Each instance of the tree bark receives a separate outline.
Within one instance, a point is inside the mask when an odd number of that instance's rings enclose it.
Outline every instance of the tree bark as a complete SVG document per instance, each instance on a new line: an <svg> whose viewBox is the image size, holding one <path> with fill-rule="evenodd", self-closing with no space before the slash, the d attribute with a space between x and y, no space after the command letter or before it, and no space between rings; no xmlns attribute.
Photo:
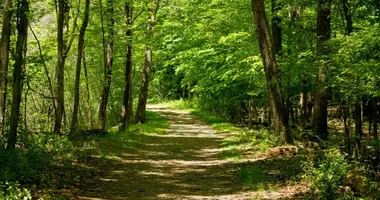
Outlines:
<svg viewBox="0 0 380 200"><path fill-rule="evenodd" d="M361 139L363 134L362 125L362 120L361 116L362 110L361 102L359 99L359 101L355 103L355 157L358 158L359 158L361 145Z"/></svg>
<svg viewBox="0 0 380 200"><path fill-rule="evenodd" d="M108 0L107 3L107 37L105 47L106 45L106 51L104 71L104 84L101 96L98 118L98 128L105 131L106 125L107 107L110 89L111 83L112 70L113 62L113 54L114 26L114 16L113 0Z"/></svg>
<svg viewBox="0 0 380 200"><path fill-rule="evenodd" d="M67 7L65 0L58 0L58 21L57 19L58 26L57 24L58 30L57 36L58 50L58 56L56 70L56 91L57 101L56 103L57 107L55 115L55 120L54 131L58 134L62 133L61 132L62 124L62 120L64 112L64 73L65 57L65 53L66 43L64 35L65 34L64 30L65 24L65 18Z"/></svg>
<svg viewBox="0 0 380 200"><path fill-rule="evenodd" d="M272 117L273 121L272 122L275 132L279 135L284 134L281 140L285 140L288 143L293 143L293 139L290 133L290 130L288 126L288 122L285 109L280 87L277 76L277 64L274 52L273 51L269 29L268 23L265 12L264 0L252 0L252 8L254 15L254 22L256 25L257 37L264 66L269 92L269 103L271 107Z"/></svg>
<svg viewBox="0 0 380 200"><path fill-rule="evenodd" d="M74 99L74 103L72 119L71 130L71 134L77 130L78 126L78 112L79 108L80 90L80 77L81 71L82 59L84 48L84 42L86 29L88 24L89 16L90 0L86 0L85 6L85 10L83 22L81 27L80 32L78 44L78 50L76 68L75 87L74 92L75 96Z"/></svg>
<svg viewBox="0 0 380 200"><path fill-rule="evenodd" d="M133 2L129 2L131 3L125 3L125 8L124 8L126 20L127 29L126 31L127 41L126 54L125 77L125 83L123 100L123 104L121 110L121 121L120 130L122 131L129 130L129 126L133 112L132 109L133 102L132 101L132 70L133 66L132 61L132 32Z"/></svg>
<svg viewBox="0 0 380 200"><path fill-rule="evenodd" d="M313 118L313 130L314 134L319 135L321 139L326 140L328 139L327 116L327 96L326 87L328 68L328 64L324 57L326 55L328 55L328 48L326 42L330 39L331 35L331 0L318 0L317 13L317 48L316 52L318 65L318 88L315 96Z"/></svg>
<svg viewBox="0 0 380 200"><path fill-rule="evenodd" d="M8 72L9 54L10 39L11 31L11 27L12 5L12 0L4 0L3 4L2 17L2 30L0 44L0 135L3 135L4 131L5 114L6 104L7 76Z"/></svg>
<svg viewBox="0 0 380 200"><path fill-rule="evenodd" d="M342 0L343 9L345 17L346 23L346 34L349 35L352 33L353 29L353 24L351 11L350 7L349 2L348 0Z"/></svg>
<svg viewBox="0 0 380 200"><path fill-rule="evenodd" d="M86 81L87 98L88 110L87 109L88 115L87 113L88 119L88 127L89 131L91 129L93 125L92 122L93 122L92 117L92 107L91 98L89 82L86 59L86 54L84 49L83 52L83 61L84 73Z"/></svg>
<svg viewBox="0 0 380 200"><path fill-rule="evenodd" d="M280 0L272 0L272 9L271 7L272 13L272 36L273 48L274 54L279 55L277 56L282 56L282 30L280 26L281 22L281 18L278 15L278 13L281 9L281 5L279 1Z"/></svg>
<svg viewBox="0 0 380 200"><path fill-rule="evenodd" d="M345 139L346 151L350 156L351 154L351 146L350 135L349 124L347 120L349 120L350 110L348 104L347 106L347 101L345 102L344 103L342 99L341 104L341 109L344 126L344 133Z"/></svg>
<svg viewBox="0 0 380 200"><path fill-rule="evenodd" d="M149 76L152 63L152 45L153 33L152 29L154 25L156 19L156 15L159 7L159 0L150 0L149 7L149 12L147 24L147 32L146 30L147 43L145 49L145 62L144 69L142 75L142 79L140 89L139 99L135 118L136 122L145 123L146 121L145 113L146 109L146 105L148 96L149 80Z"/></svg>
<svg viewBox="0 0 380 200"><path fill-rule="evenodd" d="M8 137L7 149L11 149L15 148L17 137L17 132L20 116L20 106L22 99L23 82L24 76L26 56L27 47L28 25L28 19L29 5L28 0L19 0L18 4L17 17L18 17L17 24L18 35L17 36L16 48L14 68L13 75L13 97L11 109L10 127L10 131Z"/></svg>

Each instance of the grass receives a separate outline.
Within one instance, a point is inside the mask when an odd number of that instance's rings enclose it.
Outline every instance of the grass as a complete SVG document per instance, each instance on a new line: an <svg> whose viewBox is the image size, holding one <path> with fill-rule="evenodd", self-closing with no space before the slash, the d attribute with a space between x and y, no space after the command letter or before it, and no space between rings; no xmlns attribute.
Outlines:
<svg viewBox="0 0 380 200"><path fill-rule="evenodd" d="M268 149L277 145L278 145L278 138L267 129L263 127L260 129L249 129L245 128L237 127L233 124L226 121L214 115L200 110L195 108L194 103L182 100L177 100L175 101L165 102L164 104L174 109L181 109L186 110L190 112L190 114L211 125L213 129L219 134L225 134L228 136L223 139L222 145L223 149L222 157L239 161L243 160L247 154L256 155L264 152Z"/></svg>
<svg viewBox="0 0 380 200"><path fill-rule="evenodd" d="M289 185L297 184L299 180L298 174L302 171L300 164L303 157L295 157L290 159L286 158L267 159L263 159L263 156L267 149L280 145L278 139L268 128L259 126L255 129L251 129L238 127L212 114L196 109L196 106L188 107L191 103L181 100L177 101L167 102L165 104L172 108L188 110L192 115L211 125L218 134L225 134L226 136L222 142L222 146L223 150L221 154L222 158L229 159L241 163L248 163L240 167L240 179L244 185L251 190L258 191L277 191L282 187Z"/></svg>
<svg viewBox="0 0 380 200"><path fill-rule="evenodd" d="M149 135L158 135L163 134L167 131L168 127L168 123L166 119L158 114L153 112L147 111L146 114L147 123L141 124L133 124L130 128L131 132L121 132L117 130L117 127L109 130L109 134L99 137L95 137L88 141L82 142L77 143L76 145L79 151L82 151L83 156L91 155L95 155L99 157L113 158L117 159L116 155L122 153L123 149L136 147L140 144L144 143L144 136Z"/></svg>

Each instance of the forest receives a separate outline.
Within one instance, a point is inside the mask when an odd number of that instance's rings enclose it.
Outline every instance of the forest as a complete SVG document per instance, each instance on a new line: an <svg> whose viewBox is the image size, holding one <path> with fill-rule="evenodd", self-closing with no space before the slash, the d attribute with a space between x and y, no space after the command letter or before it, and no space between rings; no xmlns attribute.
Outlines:
<svg viewBox="0 0 380 200"><path fill-rule="evenodd" d="M25 199L195 199L380 199L380 143L378 131L380 120L380 14L380 0L41 0L0 0L1 23L0 56L0 199L9 200Z"/></svg>

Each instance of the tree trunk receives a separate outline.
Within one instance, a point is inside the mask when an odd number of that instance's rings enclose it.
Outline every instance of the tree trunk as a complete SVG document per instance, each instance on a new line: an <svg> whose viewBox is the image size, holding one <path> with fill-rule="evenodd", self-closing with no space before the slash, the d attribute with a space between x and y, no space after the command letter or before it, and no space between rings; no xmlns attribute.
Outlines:
<svg viewBox="0 0 380 200"><path fill-rule="evenodd" d="M349 107L347 104L347 101L345 102L344 103L342 99L341 104L341 109L342 115L344 126L344 133L345 139L346 151L350 156L351 154L351 145L350 136L349 123L346 121L349 120L349 116L350 112Z"/></svg>
<svg viewBox="0 0 380 200"><path fill-rule="evenodd" d="M254 21L256 25L257 37L264 66L267 81L269 92L269 103L271 107L272 117L273 121L272 123L277 134L285 133L282 139L289 143L293 143L293 139L290 133L290 130L288 126L288 121L285 115L286 113L284 104L279 83L277 77L277 65L274 52L272 50L272 46L268 23L265 12L264 0L252 0L252 8L254 15Z"/></svg>
<svg viewBox="0 0 380 200"><path fill-rule="evenodd" d="M80 32L78 43L78 47L76 69L75 85L74 94L75 94L73 111L71 129L71 134L75 132L77 130L78 126L78 114L80 95L80 78L82 61L82 57L84 49L84 42L86 29L88 24L89 16L90 0L86 0L85 7L85 12L83 22L81 27Z"/></svg>
<svg viewBox="0 0 380 200"><path fill-rule="evenodd" d="M85 50L83 50L83 61L84 73L86 81L87 98L88 110L87 109L88 115L88 127L89 131L91 129L93 124L91 123L93 122L92 117L92 108L91 97L89 83L88 73L87 69L86 56Z"/></svg>
<svg viewBox="0 0 380 200"><path fill-rule="evenodd" d="M5 114L6 104L7 76L8 72L9 54L9 50L11 30L12 3L12 0L4 0L3 2L2 19L2 30L0 44L0 135L3 135L4 131Z"/></svg>
<svg viewBox="0 0 380 200"><path fill-rule="evenodd" d="M359 158L361 145L361 139L363 134L362 125L362 121L361 117L362 109L361 104L360 102L356 102L355 105L355 157L358 158Z"/></svg>
<svg viewBox="0 0 380 200"><path fill-rule="evenodd" d="M57 101L56 103L57 107L55 115L55 120L54 131L58 134L62 133L61 132L62 124L62 120L64 112L64 75L65 53L65 48L66 48L64 35L65 19L65 15L67 15L66 10L67 8L65 0L58 0L58 18L57 22L58 32L57 40L58 46L58 56L56 70L56 79L57 83L56 88Z"/></svg>
<svg viewBox="0 0 380 200"><path fill-rule="evenodd" d="M145 49L145 62L144 69L142 75L142 79L140 89L139 99L135 118L136 122L145 123L146 121L145 113L146 109L146 105L148 96L149 78L150 71L152 63L152 44L153 34L152 29L154 25L156 19L156 15L159 7L159 0L150 0L149 7L149 14L147 24L147 32L146 30L147 43Z"/></svg>
<svg viewBox="0 0 380 200"><path fill-rule="evenodd" d="M328 63L324 60L324 56L328 54L328 48L326 42L330 39L331 35L331 0L318 0L317 17L317 48L316 52L318 64L319 71L318 72L318 87L317 92L315 96L313 118L313 133L319 135L321 139L328 140L327 119L327 96L326 87L328 68Z"/></svg>
<svg viewBox="0 0 380 200"><path fill-rule="evenodd" d="M352 15L350 9L349 1L347 0L341 0L343 5L343 9L345 17L346 23L346 34L349 35L351 34L353 30L353 26Z"/></svg>
<svg viewBox="0 0 380 200"><path fill-rule="evenodd" d="M107 3L107 40L105 46L106 44L106 53L105 60L106 58L104 69L104 84L101 96L101 99L99 108L98 123L99 129L105 130L106 126L107 107L109 95L111 83L111 79L113 62L113 53L114 25L114 16L113 0L108 0Z"/></svg>
<svg viewBox="0 0 380 200"><path fill-rule="evenodd" d="M17 138L17 131L19 122L20 114L20 106L22 99L23 82L24 76L25 64L27 47L28 25L28 19L29 5L28 0L19 0L18 4L17 16L18 20L17 27L18 32L17 39L16 48L14 69L13 76L13 96L10 123L10 131L8 137L7 149L13 149L15 146Z"/></svg>
<svg viewBox="0 0 380 200"><path fill-rule="evenodd" d="M280 14L278 13L281 9L281 2L280 4L279 0L272 0L272 9L271 7L272 13L272 36L273 48L274 54L281 56L282 56L282 30L280 26L281 22L281 18L278 15Z"/></svg>
<svg viewBox="0 0 380 200"><path fill-rule="evenodd" d="M132 113L133 115L132 107L133 103L132 102L132 70L133 66L132 61L132 28L133 6L133 2L129 3L125 3L125 13L127 29L126 33L127 39L126 55L125 76L125 85L124 92L123 103L121 111L121 121L120 130L122 131L129 130L129 125L131 121Z"/></svg>

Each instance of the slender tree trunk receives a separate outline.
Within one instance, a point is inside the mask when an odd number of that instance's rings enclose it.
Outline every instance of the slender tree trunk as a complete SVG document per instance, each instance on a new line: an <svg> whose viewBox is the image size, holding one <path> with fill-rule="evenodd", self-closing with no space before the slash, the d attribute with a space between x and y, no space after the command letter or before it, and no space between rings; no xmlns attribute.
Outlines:
<svg viewBox="0 0 380 200"><path fill-rule="evenodd" d="M132 113L133 113L132 108L133 103L132 102L132 70L133 66L132 61L132 32L133 2L129 2L131 3L125 3L125 9L124 7L126 20L127 29L126 33L127 39L126 55L125 76L125 83L123 99L123 103L121 111L121 121L120 130L122 131L129 130L129 125L131 121Z"/></svg>
<svg viewBox="0 0 380 200"><path fill-rule="evenodd" d="M346 121L349 120L349 115L350 111L349 110L349 106L347 105L347 101L345 102L344 103L342 99L341 104L341 109L342 115L344 126L345 143L347 151L346 149L346 151L350 156L351 154L351 144L350 137L349 122Z"/></svg>
<svg viewBox="0 0 380 200"><path fill-rule="evenodd" d="M326 42L330 39L331 35L331 0L318 0L317 15L317 51L318 69L319 67L318 76L318 87L317 92L315 96L313 118L313 132L321 137L321 139L328 140L327 119L327 94L326 87L328 68L328 64L325 60L324 56L328 54L328 48Z"/></svg>
<svg viewBox="0 0 380 200"><path fill-rule="evenodd" d="M341 0L343 5L343 9L345 17L346 23L346 34L349 35L351 34L353 30L353 26L352 15L350 9L351 11L350 7L349 2L348 0Z"/></svg>
<svg viewBox="0 0 380 200"><path fill-rule="evenodd" d="M79 100L80 98L80 78L82 59L84 60L84 41L85 33L88 23L89 13L90 1L86 0L85 7L85 13L83 22L81 27L80 32L78 43L78 50L77 61L76 70L75 89L74 93L75 95L72 120L71 132L73 132L77 129L78 123Z"/></svg>
<svg viewBox="0 0 380 200"><path fill-rule="evenodd" d="M360 102L356 102L355 105L355 157L358 158L359 158L361 145L361 139L363 134L362 125L361 113L362 111L361 103Z"/></svg>
<svg viewBox="0 0 380 200"><path fill-rule="evenodd" d="M79 39L78 44L78 50L76 68L75 86L74 93L75 94L73 111L71 129L71 134L77 130L78 126L78 112L79 108L80 92L80 78L83 52L84 50L84 44L85 34L88 23L89 18L90 0L86 0L85 7L85 12L83 22L80 31Z"/></svg>
<svg viewBox="0 0 380 200"><path fill-rule="evenodd" d="M264 66L267 81L269 92L269 103L271 107L272 115L273 122L272 123L277 134L285 133L282 139L289 143L293 143L293 139L290 133L288 125L287 117L285 115L286 113L280 87L277 76L277 65L274 52L273 51L269 29L268 23L265 12L264 0L252 0L252 8L254 15L254 21L256 25L257 37Z"/></svg>
<svg viewBox="0 0 380 200"><path fill-rule="evenodd" d="M150 0L149 7L149 14L147 24L147 29L146 33L147 39L147 43L145 49L145 62L144 69L142 75L142 79L140 89L139 99L135 118L136 122L138 122L145 123L146 121L145 113L146 109L146 105L148 96L149 78L150 71L152 63L152 45L153 33L152 29L154 25L156 19L156 15L159 7L159 0Z"/></svg>
<svg viewBox="0 0 380 200"><path fill-rule="evenodd" d="M83 50L83 61L84 73L86 81L87 98L88 110L87 109L88 115L87 113L88 119L88 127L89 131L91 129L93 125L92 122L93 122L92 117L92 107L91 98L89 82L87 67L86 56L85 50Z"/></svg>
<svg viewBox="0 0 380 200"><path fill-rule="evenodd" d="M64 53L66 48L64 34L65 20L66 10L67 8L65 0L58 0L58 26L57 24L58 30L57 42L58 44L58 57L56 69L56 83L57 81L56 89L57 101L56 103L57 107L56 111L55 120L54 131L58 134L62 133L61 132L62 124L62 120L64 112L64 71L65 57Z"/></svg>
<svg viewBox="0 0 380 200"><path fill-rule="evenodd" d="M279 1L280 0L272 0L272 9L271 7L272 13L272 36L273 48L274 54L279 55L277 56L282 56L282 30L280 26L281 22L281 18L278 16L281 9L281 5Z"/></svg>
<svg viewBox="0 0 380 200"><path fill-rule="evenodd" d="M46 77L48 81L51 98L54 111L54 112L56 116L56 105L55 101L56 101L54 97L54 90L53 86L49 73L45 60L43 55L41 46L40 42L32 28L30 24L29 25L31 32L37 43L39 51L39 55L43 63L45 74Z"/></svg>
<svg viewBox="0 0 380 200"><path fill-rule="evenodd" d="M107 107L109 95L111 83L112 70L113 62L113 56L114 24L114 15L113 0L108 0L107 3L107 32L106 51L106 58L104 69L104 84L101 96L100 104L99 108L98 123L99 129L105 130L106 126Z"/></svg>
<svg viewBox="0 0 380 200"><path fill-rule="evenodd" d="M12 3L12 0L4 0L3 2L2 19L2 30L0 44L0 135L3 135L4 131L5 114L6 104L7 76L8 72L9 54L9 50L11 30Z"/></svg>
<svg viewBox="0 0 380 200"><path fill-rule="evenodd" d="M17 138L17 132L20 116L20 106L22 99L22 95L24 74L26 57L27 46L28 26L28 19L29 5L28 0L19 0L18 4L17 17L18 15L17 26L18 33L16 47L14 70L13 75L13 96L10 123L10 131L8 135L8 140L7 149L13 149L15 146Z"/></svg>

